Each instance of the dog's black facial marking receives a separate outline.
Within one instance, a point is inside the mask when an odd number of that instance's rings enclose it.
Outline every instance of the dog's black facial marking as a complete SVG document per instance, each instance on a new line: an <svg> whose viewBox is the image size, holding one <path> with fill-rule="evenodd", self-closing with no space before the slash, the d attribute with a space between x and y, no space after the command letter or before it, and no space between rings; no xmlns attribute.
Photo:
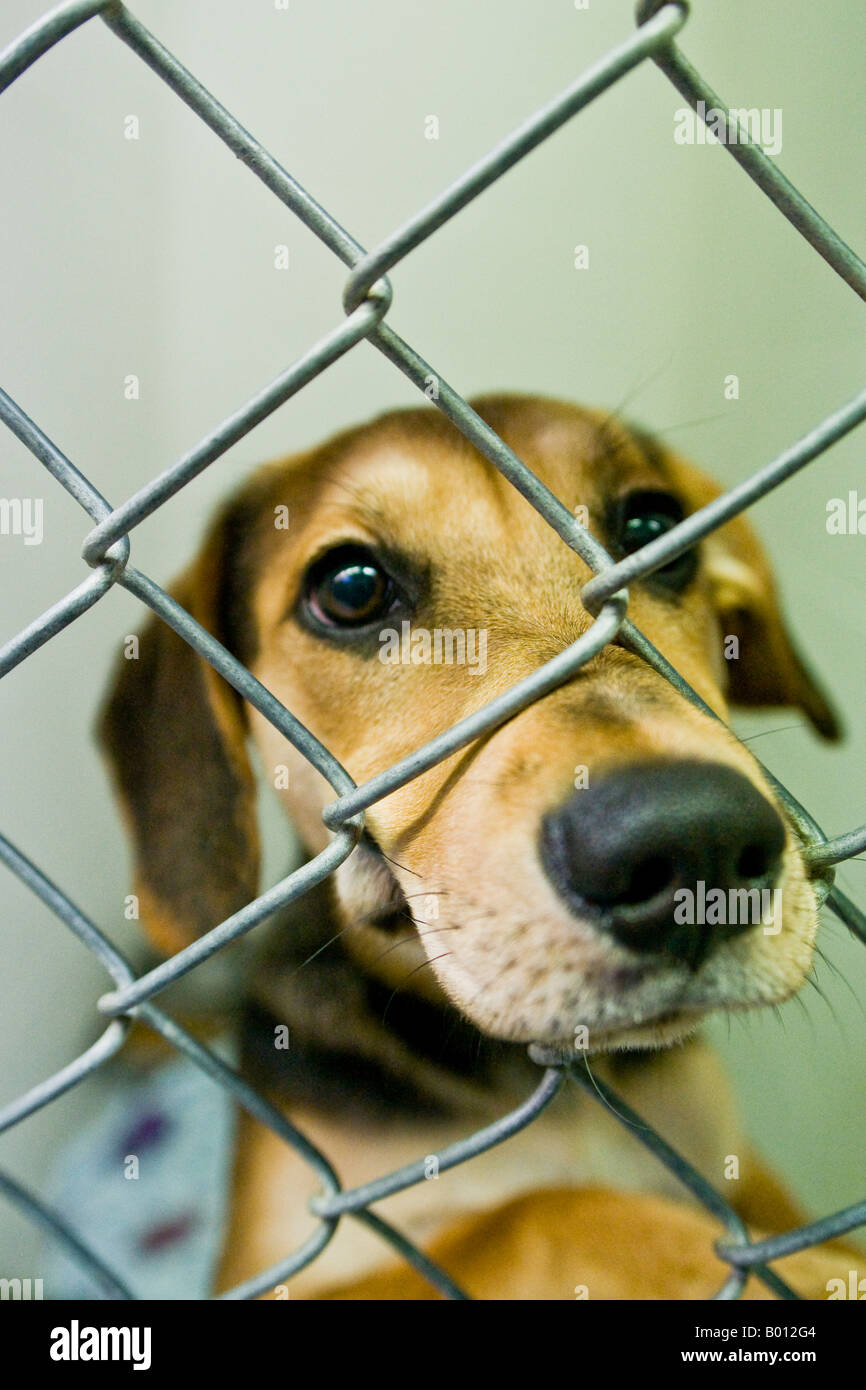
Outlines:
<svg viewBox="0 0 866 1390"><path fill-rule="evenodd" d="M414 920L407 905L391 908L384 908L381 913L364 919L363 925L389 935L396 935L401 932L414 927Z"/></svg>
<svg viewBox="0 0 866 1390"><path fill-rule="evenodd" d="M386 1062L357 1051L350 1037L334 1038L334 1046L325 1046L304 1036L290 1021L291 1046L279 1052L274 1047L274 1028L283 1020L254 1003L248 1003L243 1011L241 1043L244 1075L276 1092L284 1100L312 1104L345 1117L347 1113L386 1120L397 1113L417 1118L441 1116L446 1110L408 1072L404 1075Z"/></svg>
<svg viewBox="0 0 866 1390"><path fill-rule="evenodd" d="M375 914L365 918L358 924L391 934L414 927L414 921L408 904L389 867L389 862L372 834L365 827L354 853L358 859L373 864L380 873L387 876L387 888L381 888L381 905Z"/></svg>
<svg viewBox="0 0 866 1390"><path fill-rule="evenodd" d="M490 1080L491 1070L497 1059L520 1052L522 1045L489 1038L450 1004L435 1004L411 994L403 994L371 975L365 975L366 996L372 1014L407 1045L413 1054L427 1059L454 1075L485 1083Z"/></svg>
<svg viewBox="0 0 866 1390"><path fill-rule="evenodd" d="M476 1092L517 1087L518 1093L530 1086L536 1073L524 1046L487 1038L452 1005L432 1003L388 985L367 971L346 949L335 917L331 886L325 882L280 913L256 973L252 998L244 1005L242 1065L243 1073L288 1100L367 1117L392 1119L397 1112L408 1118L457 1113L464 1102L466 1085ZM288 1024L291 1039L286 1050L275 1047L275 1027Z"/></svg>

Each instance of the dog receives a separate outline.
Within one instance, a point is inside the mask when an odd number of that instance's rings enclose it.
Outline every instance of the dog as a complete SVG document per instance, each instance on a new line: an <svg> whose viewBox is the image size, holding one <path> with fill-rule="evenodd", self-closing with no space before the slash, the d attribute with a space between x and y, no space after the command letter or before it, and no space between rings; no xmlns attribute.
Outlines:
<svg viewBox="0 0 866 1390"><path fill-rule="evenodd" d="M818 912L800 841L758 762L727 726L729 705L797 707L825 740L839 737L837 718L785 629L768 563L747 519L739 516L630 589L629 616L717 715L713 720L616 639L558 688L369 808L361 841L333 876L253 935L257 959L245 992L242 1068L326 1154L347 1187L378 1177L476 1130L527 1098L541 1076L526 1045L585 1052L590 1065L718 1187L753 1229L778 1232L803 1220L791 1198L748 1148L720 1065L694 1032L707 1014L778 1004L801 988L810 972ZM592 625L579 597L591 570L497 471L434 407L394 411L257 472L220 511L173 595L363 783L561 653ZM729 1270L711 1251L720 1227L606 1109L567 1084L539 1118L502 1146L381 1202L381 1214L410 1235L476 1298L708 1298ZM142 917L162 954L177 951L245 905L260 889L254 753L310 857L331 841L321 815L335 794L323 776L160 619L142 632L138 660L120 660L99 730L134 843ZM646 433L606 413L531 395L486 395L472 407L569 509L584 507L589 529L616 559L632 552L720 494L712 480ZM318 1227L306 1204L319 1185L306 1162L270 1130L245 1116L239 1134L219 1288L227 1289L285 1257ZM349 1217L317 1258L290 1281L292 1298L420 1299L439 1296L375 1234ZM773 892L775 919L683 922L676 897L701 885L729 894ZM826 1297L827 1279L851 1261L827 1246L782 1260L777 1269L808 1297ZM273 1046L278 1026L289 1025L289 1049ZM745 1296L771 1295L753 1278Z"/></svg>

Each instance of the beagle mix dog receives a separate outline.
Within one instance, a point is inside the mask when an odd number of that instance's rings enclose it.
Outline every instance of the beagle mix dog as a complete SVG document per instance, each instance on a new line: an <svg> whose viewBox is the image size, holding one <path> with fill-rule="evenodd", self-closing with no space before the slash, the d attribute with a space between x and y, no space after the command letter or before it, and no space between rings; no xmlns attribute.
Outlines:
<svg viewBox="0 0 866 1390"><path fill-rule="evenodd" d="M243 1014L243 1070L320 1146L348 1187L382 1175L476 1130L526 1098L541 1077L526 1044L584 1050L593 1066L764 1233L802 1219L782 1189L747 1149L720 1066L693 1034L708 1012L779 1004L803 986L811 967L817 905L796 834L758 763L723 723L708 718L637 657L613 641L562 686L370 808L362 840L335 875L254 936L258 950ZM327 746L360 784L561 653L592 624L578 597L589 568L435 408L396 411L259 471L224 508L173 596ZM568 1085L537 1120L502 1146L382 1202L381 1213L425 1247L476 1298L682 1298L710 1296L728 1271L711 1252L720 1228L608 1110ZM330 842L320 815L335 795L322 776L165 624L153 618L141 637L139 660L121 660L100 728L134 840L141 910L159 950L171 954L242 907L259 889L253 746L309 856ZM839 736L834 714L786 635L767 562L747 521L739 517L631 589L630 616L723 721L729 704L797 706L825 739ZM590 530L616 558L633 551L719 494L708 478L645 434L605 414L534 396L487 395L472 406L569 508L584 507ZM268 1129L243 1119L219 1286L226 1289L286 1256L317 1227L305 1204L317 1187L308 1165ZM375 1235L350 1218L289 1288L301 1298L425 1298L438 1296ZM687 921L676 905L701 888L731 895L773 891L774 919ZM782 1260L776 1268L808 1297L826 1297L827 1279L851 1262L827 1247ZM278 1025L290 1027L289 1049L274 1047ZM750 1296L771 1296L751 1279Z"/></svg>

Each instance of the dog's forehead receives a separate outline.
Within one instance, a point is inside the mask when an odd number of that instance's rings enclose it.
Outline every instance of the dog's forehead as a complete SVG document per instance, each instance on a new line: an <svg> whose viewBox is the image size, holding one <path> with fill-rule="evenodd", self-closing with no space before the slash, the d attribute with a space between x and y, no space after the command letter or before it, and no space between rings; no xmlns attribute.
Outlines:
<svg viewBox="0 0 866 1390"><path fill-rule="evenodd" d="M475 547L496 541L504 533L543 545L559 544L552 530L499 470L442 417L433 412L412 411L389 416L349 438L339 453L322 461L316 528L339 527L341 521L358 523L381 537L425 551L451 551L463 540ZM530 402L508 397L480 400L478 410L510 449L570 511L585 505L591 516L601 517L608 501L631 487L670 487L671 478L660 451L609 417L558 403Z"/></svg>

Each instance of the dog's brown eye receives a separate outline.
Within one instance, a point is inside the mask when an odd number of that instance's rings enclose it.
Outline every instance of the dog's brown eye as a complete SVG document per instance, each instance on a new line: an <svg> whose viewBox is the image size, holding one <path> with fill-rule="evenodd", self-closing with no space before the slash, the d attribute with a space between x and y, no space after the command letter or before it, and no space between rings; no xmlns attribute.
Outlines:
<svg viewBox="0 0 866 1390"><path fill-rule="evenodd" d="M636 491L621 499L615 528L617 548L622 556L631 554L672 529L684 518L684 511L678 499L671 494L658 491ZM671 589L683 589L694 575L697 565L697 552L691 549L647 576L648 582L655 581Z"/></svg>
<svg viewBox="0 0 866 1390"><path fill-rule="evenodd" d="M384 616L394 604L395 594L393 583L372 552L361 546L347 545L330 552L315 563L309 574L306 587L306 602L313 618L328 626L346 628L363 627Z"/></svg>

